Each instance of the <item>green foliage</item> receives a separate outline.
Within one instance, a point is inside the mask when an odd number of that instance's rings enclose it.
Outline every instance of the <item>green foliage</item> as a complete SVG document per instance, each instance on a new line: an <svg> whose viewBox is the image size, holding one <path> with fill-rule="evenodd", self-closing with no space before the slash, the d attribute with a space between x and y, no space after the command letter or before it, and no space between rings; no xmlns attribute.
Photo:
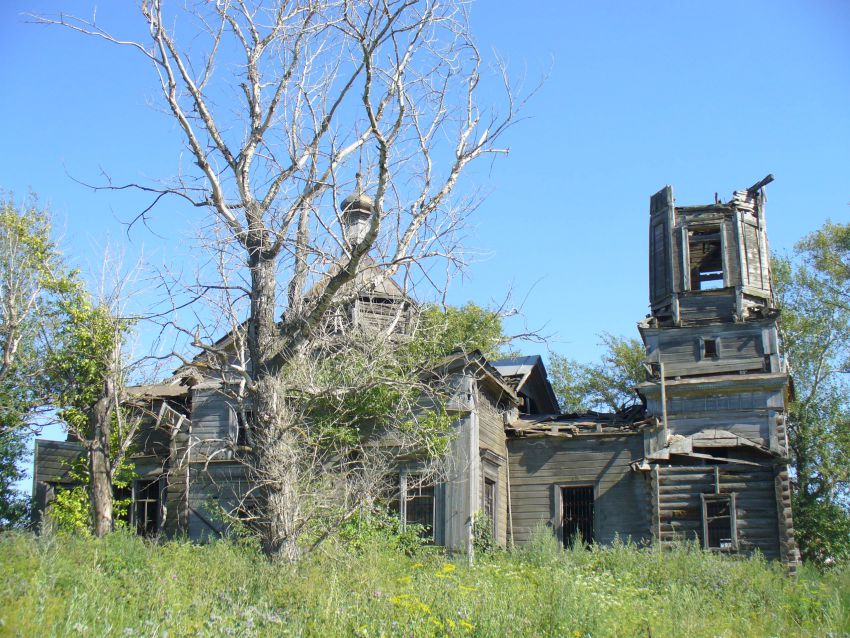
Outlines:
<svg viewBox="0 0 850 638"><path fill-rule="evenodd" d="M20 464L27 454L28 437L23 429L10 429L5 431L0 430L0 530L24 526L28 523L29 513L29 500L28 496L15 489L15 483L25 476Z"/></svg>
<svg viewBox="0 0 850 638"><path fill-rule="evenodd" d="M60 407L59 415L72 431L88 436L88 416L92 407L101 396L105 375L113 372L115 351L120 351L124 338L131 326L131 322L115 316L107 304L94 304L81 283L59 301L63 321L48 360L48 367L57 391L57 403Z"/></svg>
<svg viewBox="0 0 850 638"><path fill-rule="evenodd" d="M501 318L498 313L482 308L471 301L461 307L450 306L445 308L434 305L422 308L419 315L413 342L411 346L413 357L421 363L440 359L454 352L470 353L478 349L488 359L500 356L500 350L506 341L503 331Z"/></svg>
<svg viewBox="0 0 850 638"><path fill-rule="evenodd" d="M390 552L399 552L408 556L414 556L423 546L423 526L415 524L403 525L398 515L377 507L374 511L359 512L348 520L341 526L337 537L344 547L359 553L386 550Z"/></svg>
<svg viewBox="0 0 850 638"><path fill-rule="evenodd" d="M48 514L50 521L57 525L61 531L87 536L91 534L91 511L88 491L85 486L80 485L70 488L58 487L55 492L55 500L51 503Z"/></svg>
<svg viewBox="0 0 850 638"><path fill-rule="evenodd" d="M498 546L493 533L493 522L491 518L483 512L478 512L475 516L473 526L473 546L477 556L481 554L486 554L495 551Z"/></svg>
<svg viewBox="0 0 850 638"><path fill-rule="evenodd" d="M55 500L50 504L47 514L49 519L61 531L85 535L90 535L92 527L92 515L89 489L90 485L87 459L84 454L69 470L69 476L77 484L72 487L57 487L55 491ZM113 472L112 486L114 495L120 490L129 488L136 475L133 463L124 460ZM113 519L116 528L124 527L128 518L128 513L132 503L132 497L117 498L113 497Z"/></svg>
<svg viewBox="0 0 850 638"><path fill-rule="evenodd" d="M19 204L13 197L0 194L0 334L0 529L25 524L28 513L28 503L26 497L14 489L14 483L24 477L21 465L27 450L27 443L39 409L48 404L49 387L46 382L44 371L45 336L49 336L55 321L57 296L65 293L74 274L65 270L59 250L51 238L51 227L49 213L40 207L34 196Z"/></svg>
<svg viewBox="0 0 850 638"><path fill-rule="evenodd" d="M643 346L639 339L618 337L604 332L601 337L605 350L600 363L585 364L555 353L550 356L549 377L563 412L568 413L592 410L613 411L634 404L638 399L633 387L646 380L646 373L643 366L646 356Z"/></svg>
<svg viewBox="0 0 850 638"><path fill-rule="evenodd" d="M408 355L407 344L385 348L368 343L368 336L363 336L363 349L345 348L329 352L318 361L308 384L310 392L292 396L291 407L298 409L302 423L306 424L306 444L328 450L354 445L377 432L394 430L408 435L415 446L434 456L445 452L452 420L445 410L442 397L437 389L431 393L427 402L422 400L430 389L421 377L421 368L414 366ZM283 375L292 380L298 376L298 371Z"/></svg>
<svg viewBox="0 0 850 638"><path fill-rule="evenodd" d="M850 631L850 572L845 565L823 574L803 568L797 578L787 578L781 566L759 558L739 559L703 552L691 545L641 549L619 542L610 547L560 551L550 530L547 545L481 556L473 568L434 552L421 551L410 557L383 545L368 543L357 553L331 546L293 566L268 561L257 549L224 540L200 547L180 540L155 545L123 532L99 539L49 534L41 537L17 533L0 535L0 631L3 635L96 636L299 636L308 637L393 636L568 637L679 636L691 638L841 636Z"/></svg>
<svg viewBox="0 0 850 638"><path fill-rule="evenodd" d="M395 429L406 435L431 456L438 456L446 450L452 417L446 412L443 388L429 387L427 373L452 352L480 350L487 356L493 356L504 341L499 315L470 303L460 308L430 306L420 310L412 338L372 343L368 334L358 335L361 343L340 348L330 348L321 355L307 381L303 381L303 371L296 369L283 371L281 376L294 387L307 388L305 392L294 391L292 401L303 422L310 424L307 444L329 449L353 445L377 431Z"/></svg>
<svg viewBox="0 0 850 638"><path fill-rule="evenodd" d="M794 492L793 504L794 528L804 559L818 565L843 564L850 563L850 517L843 505L827 498L815 498L798 490Z"/></svg>
<svg viewBox="0 0 850 638"><path fill-rule="evenodd" d="M836 297L846 305L849 300L847 287L850 282L850 224L837 224L827 221L822 228L812 233L799 242L797 251L802 253L813 271L820 274L819 278L822 284L829 285Z"/></svg>
<svg viewBox="0 0 850 638"><path fill-rule="evenodd" d="M850 226L827 223L824 227L803 239L797 246L796 259L776 258L772 263L775 296L782 313L779 323L783 346L794 383L794 395L789 404L788 431L796 484L794 497L795 527L801 551L805 559L820 562L837 559L850 555L850 425L850 386L846 373L850 366Z"/></svg>

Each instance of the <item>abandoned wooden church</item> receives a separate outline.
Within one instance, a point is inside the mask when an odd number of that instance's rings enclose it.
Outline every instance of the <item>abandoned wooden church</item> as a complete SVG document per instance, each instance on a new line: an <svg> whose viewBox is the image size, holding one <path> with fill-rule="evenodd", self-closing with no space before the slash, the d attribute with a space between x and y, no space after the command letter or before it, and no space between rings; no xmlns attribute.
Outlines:
<svg viewBox="0 0 850 638"><path fill-rule="evenodd" d="M629 538L635 541L694 539L710 550L746 553L757 551L791 565L798 561L793 533L785 414L789 382L777 334L778 313L773 300L762 190L770 178L734 194L729 202L677 207L670 186L651 196L649 220L649 290L651 313L637 325L646 348L648 379L635 388L643 403L618 414L561 414L540 356L489 361L479 354L458 356L453 364L458 390L450 407L457 416L451 451L453 472L440 485L414 487L415 462L398 467L398 509L403 520L423 524L435 543L462 550L469 538L473 516L482 511L489 515L498 544L524 544L536 526L546 524L565 546L577 538L600 543ZM132 492L131 523L143 534L184 534L199 540L221 532L223 523L208 510L216 492L201 473L227 475L233 464L231 451L245 444L244 428L213 378L189 385L176 381L137 389L161 417L142 438L133 460L138 474ZM68 467L82 453L78 443L38 440L35 447L34 510L37 521L51 502L55 489L73 483ZM390 285L381 290L381 304L374 305L375 291L358 299L363 315L404 300L404 293Z"/></svg>

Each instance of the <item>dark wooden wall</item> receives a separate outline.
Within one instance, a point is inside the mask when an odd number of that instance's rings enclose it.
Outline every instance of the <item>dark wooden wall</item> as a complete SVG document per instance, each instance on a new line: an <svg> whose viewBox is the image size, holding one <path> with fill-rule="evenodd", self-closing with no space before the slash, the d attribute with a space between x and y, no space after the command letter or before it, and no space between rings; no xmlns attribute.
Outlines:
<svg viewBox="0 0 850 638"><path fill-rule="evenodd" d="M528 542L534 527L541 523L551 526L556 533L560 533L560 486L582 484L595 486L594 534L596 542L611 543L617 534L622 539L644 540L650 537L650 503L649 482L643 473L632 471L629 464L644 457L643 438L642 434L611 435L578 435L572 438L541 437L508 439L508 447L510 456L511 508L515 543L522 544Z"/></svg>
<svg viewBox="0 0 850 638"><path fill-rule="evenodd" d="M775 475L773 465L768 461L761 467L731 463L714 466L659 466L653 473L658 502L654 513L661 543L682 540L702 541L702 508L700 494L728 494L735 493L737 526L738 551L747 554L759 550L769 559L780 559L780 550Z"/></svg>
<svg viewBox="0 0 850 638"><path fill-rule="evenodd" d="M506 462L507 450L502 411L499 407L496 398L488 392L481 392L479 398L479 449L491 451L501 459L486 456L482 457L482 469L480 473L479 488L479 502L483 511L483 495L484 481L488 472L494 472L497 483L496 512L497 512L495 524L497 542L504 547L507 541L507 531L508 522L507 518L508 502L507 479L507 467ZM487 461L486 458L493 458L493 461Z"/></svg>
<svg viewBox="0 0 850 638"><path fill-rule="evenodd" d="M83 454L83 446L76 442L39 440L35 441L32 500L32 520L34 524L40 523L46 508L54 498L54 490L55 486L71 487L76 483L70 475L70 470Z"/></svg>

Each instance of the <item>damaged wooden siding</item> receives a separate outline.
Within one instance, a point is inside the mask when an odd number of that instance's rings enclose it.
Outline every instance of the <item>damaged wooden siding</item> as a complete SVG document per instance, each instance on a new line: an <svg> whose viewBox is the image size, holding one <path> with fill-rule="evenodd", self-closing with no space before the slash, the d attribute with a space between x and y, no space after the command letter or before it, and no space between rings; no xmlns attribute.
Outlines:
<svg viewBox="0 0 850 638"><path fill-rule="evenodd" d="M55 499L55 488L60 487L69 488L74 486L76 482L69 472L84 454L83 446L77 442L67 441L62 442L36 439L35 443L34 458L32 500L32 521L36 526L42 521L44 513L49 505Z"/></svg>
<svg viewBox="0 0 850 638"><path fill-rule="evenodd" d="M664 364L667 378L716 374L735 371L766 372L774 368L770 357L775 354L777 341L775 323L767 321L757 321L744 324L716 324L716 327L706 326L655 328L644 327L643 332L647 350L647 359L651 362ZM705 339L714 340L715 350L714 354L706 354Z"/></svg>
<svg viewBox="0 0 850 638"><path fill-rule="evenodd" d="M207 387L193 389L191 421L192 419L192 431L191 440L193 460L198 461L208 459L225 460L231 458L233 447L234 416L230 403L218 387Z"/></svg>
<svg viewBox="0 0 850 638"><path fill-rule="evenodd" d="M711 466L657 465L659 530L658 538L663 543L682 541L695 541L703 545L703 515L701 495L735 495L735 525L737 532L737 552L751 554L757 550L770 559L780 559L780 554L773 464L758 466L731 463Z"/></svg>
<svg viewBox="0 0 850 638"><path fill-rule="evenodd" d="M484 496L485 480L496 479L496 512L495 523L496 541L502 546L506 546L508 522L507 517L508 503L507 480L507 449L503 414L506 408L500 407L496 399L486 392L481 392L478 404L479 420L479 449L481 453L481 468L479 484L479 500L482 512L484 508Z"/></svg>
<svg viewBox="0 0 850 638"><path fill-rule="evenodd" d="M643 457L644 447L642 433L620 435L581 435L568 438L549 436L509 439L511 483L511 507L515 544L528 543L535 526L542 525L550 526L562 542L560 487L574 485L590 485L594 487L594 541L610 544L617 537L638 541L650 538L650 507L649 482L642 473L633 471L629 465Z"/></svg>

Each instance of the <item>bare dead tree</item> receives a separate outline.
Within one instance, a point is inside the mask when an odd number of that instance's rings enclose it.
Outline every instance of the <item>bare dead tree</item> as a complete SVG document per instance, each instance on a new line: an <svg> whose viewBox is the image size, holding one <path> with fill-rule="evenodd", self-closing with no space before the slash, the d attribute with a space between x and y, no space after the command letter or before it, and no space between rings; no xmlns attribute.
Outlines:
<svg viewBox="0 0 850 638"><path fill-rule="evenodd" d="M60 25L140 52L159 78L162 97L177 124L197 169L157 188L137 184L158 198L175 194L213 217L226 229L227 251L238 248L246 275L242 286L249 307L244 332L245 360L237 360L198 338L195 343L226 368L251 398L255 415L255 471L266 477L263 493L267 549L273 554L295 559L299 520L293 493L300 444L297 419L290 414L278 386L279 373L302 361L322 335L325 318L352 294L351 284L368 271L372 287L397 276L407 285L430 281L439 288L428 269L435 259L459 265L461 258L456 231L475 201L451 196L462 174L475 161L507 150L497 145L522 105L514 101L503 68L499 68L507 101L502 114L477 107L482 59L469 33L465 3L427 0L305 0L268 2L233 0L170 7L166 0L142 0L139 13L149 32L146 41L125 40L92 21L70 16L38 17L39 22ZM368 191L368 216L350 233L344 196L357 193L347 204L362 202Z"/></svg>

